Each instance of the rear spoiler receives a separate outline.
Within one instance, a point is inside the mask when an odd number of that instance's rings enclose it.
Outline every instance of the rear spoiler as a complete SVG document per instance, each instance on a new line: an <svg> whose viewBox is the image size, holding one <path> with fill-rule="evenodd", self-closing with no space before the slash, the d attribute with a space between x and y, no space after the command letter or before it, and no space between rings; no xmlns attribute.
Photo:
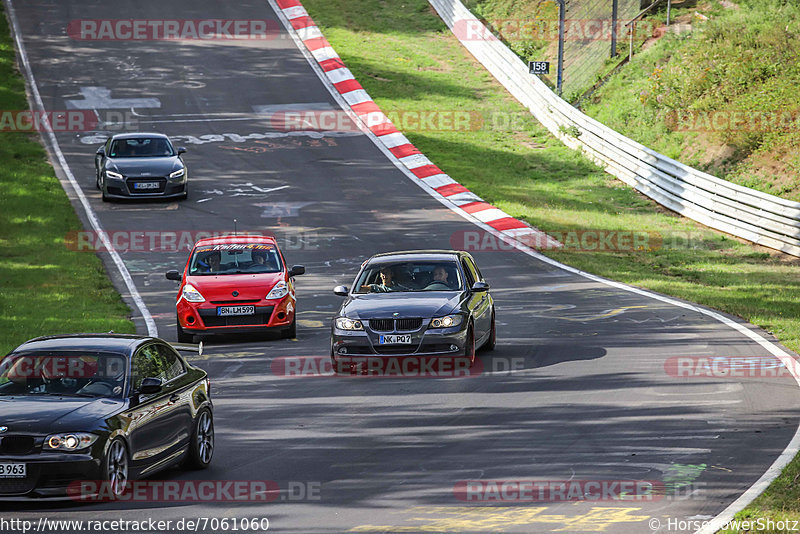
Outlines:
<svg viewBox="0 0 800 534"><path fill-rule="evenodd" d="M198 354L198 356L202 356L203 352L203 341L196 345L192 344L170 343L171 346L176 350L180 352L193 352Z"/></svg>

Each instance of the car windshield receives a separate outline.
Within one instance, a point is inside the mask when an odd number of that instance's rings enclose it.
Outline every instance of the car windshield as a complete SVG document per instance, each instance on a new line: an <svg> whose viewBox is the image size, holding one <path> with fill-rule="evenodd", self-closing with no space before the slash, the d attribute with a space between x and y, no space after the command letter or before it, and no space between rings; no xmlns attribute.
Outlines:
<svg viewBox="0 0 800 534"><path fill-rule="evenodd" d="M123 394L125 380L127 373L127 358L121 354L90 351L40 351L9 354L0 361L0 395L45 395L103 397L119 397Z"/></svg>
<svg viewBox="0 0 800 534"><path fill-rule="evenodd" d="M280 255L276 246L272 244L252 243L243 244L225 244L202 246L195 249L190 262L189 275L225 275L251 273L274 273L283 271L283 266Z"/></svg>
<svg viewBox="0 0 800 534"><path fill-rule="evenodd" d="M455 261L420 261L416 262L397 262L393 263L377 262L369 264L361 273L355 285L355 293L396 292L450 291L462 290L463 284L459 269Z"/></svg>
<svg viewBox="0 0 800 534"><path fill-rule="evenodd" d="M152 157L163 157L174 156L175 152L169 140L161 137L139 137L114 140L111 145L109 156L113 158Z"/></svg>

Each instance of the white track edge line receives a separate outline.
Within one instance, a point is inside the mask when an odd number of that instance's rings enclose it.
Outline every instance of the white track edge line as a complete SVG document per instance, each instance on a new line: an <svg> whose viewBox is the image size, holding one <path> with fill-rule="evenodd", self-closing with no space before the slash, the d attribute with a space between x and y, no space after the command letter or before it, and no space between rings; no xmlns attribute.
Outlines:
<svg viewBox="0 0 800 534"><path fill-rule="evenodd" d="M393 164L409 178L442 204L472 223L502 239L520 251L555 267L591 280L610 286L703 314L739 332L764 348L779 359L787 367L800 387L800 373L796 372L795 360L791 355L772 342L743 325L724 316L717 312L673 299L656 293L630 286L594 275L566 265L541 254L481 222L457 207L431 188L399 162L395 156L383 145L371 130L364 127L365 133ZM759 479L737 499L699 530L695 534L713 534L728 522L739 511L745 507L767 488L800 449L800 425L793 438L776 460ZM266 0L270 5L298 48L334 99L348 114L355 118L358 124L363 124L330 81L314 57L299 38L281 9L274 0Z"/></svg>
<svg viewBox="0 0 800 534"><path fill-rule="evenodd" d="M48 140L60 166L82 206L88 221L97 233L110 256L123 280L131 298L141 314L146 326L148 335L158 337L158 331L154 320L137 289L127 268L118 253L112 245L78 183L69 166L61 150L55 135L46 118L46 113L28 57L23 44L22 37L15 11L11 0L4 0L11 25L14 38L22 65L28 80L34 102L45 118L46 132L39 132ZM64 187L63 181L59 180Z"/></svg>

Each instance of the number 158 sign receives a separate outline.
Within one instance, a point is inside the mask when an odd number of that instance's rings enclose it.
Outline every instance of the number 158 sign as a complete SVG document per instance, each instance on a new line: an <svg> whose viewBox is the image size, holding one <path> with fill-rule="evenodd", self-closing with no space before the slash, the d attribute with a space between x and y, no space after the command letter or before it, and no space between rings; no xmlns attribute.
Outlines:
<svg viewBox="0 0 800 534"><path fill-rule="evenodd" d="M549 69L550 65L548 61L530 61L529 64L529 70L530 74L540 75L545 74L549 74Z"/></svg>

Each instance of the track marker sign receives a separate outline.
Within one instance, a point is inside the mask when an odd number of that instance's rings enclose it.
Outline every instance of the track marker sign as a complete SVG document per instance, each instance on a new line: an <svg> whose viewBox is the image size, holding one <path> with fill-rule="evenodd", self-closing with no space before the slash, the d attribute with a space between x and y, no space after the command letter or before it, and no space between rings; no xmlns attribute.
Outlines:
<svg viewBox="0 0 800 534"><path fill-rule="evenodd" d="M540 75L549 74L550 72L550 63L547 61L529 61L529 70L530 74Z"/></svg>

